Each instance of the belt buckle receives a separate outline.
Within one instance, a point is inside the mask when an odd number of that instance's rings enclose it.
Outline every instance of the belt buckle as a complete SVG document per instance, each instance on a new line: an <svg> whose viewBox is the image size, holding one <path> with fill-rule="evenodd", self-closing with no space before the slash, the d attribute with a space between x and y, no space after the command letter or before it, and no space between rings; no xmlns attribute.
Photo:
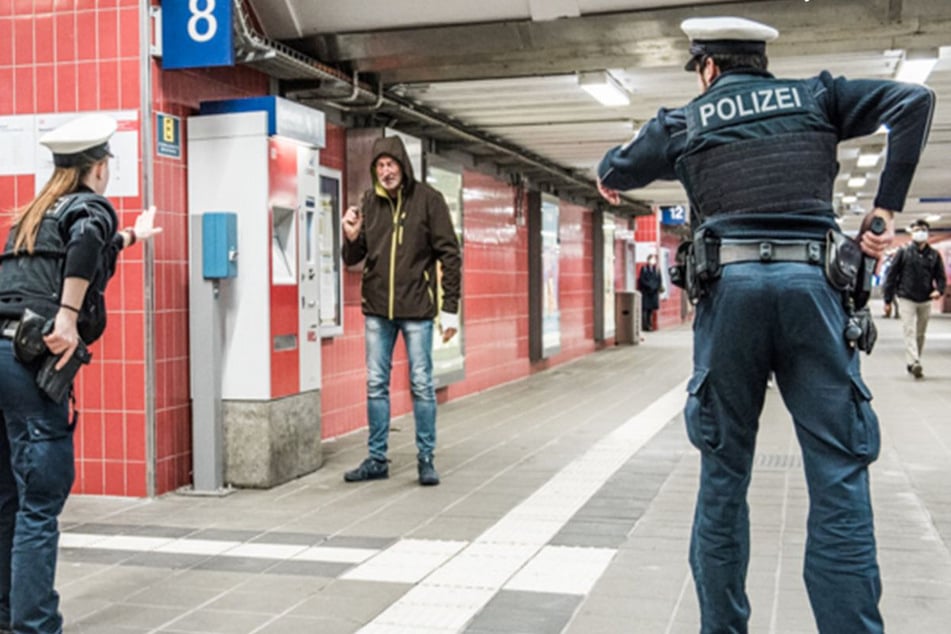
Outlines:
<svg viewBox="0 0 951 634"><path fill-rule="evenodd" d="M759 257L760 261L765 262L769 262L773 260L774 248L773 243L769 242L760 242L759 245Z"/></svg>

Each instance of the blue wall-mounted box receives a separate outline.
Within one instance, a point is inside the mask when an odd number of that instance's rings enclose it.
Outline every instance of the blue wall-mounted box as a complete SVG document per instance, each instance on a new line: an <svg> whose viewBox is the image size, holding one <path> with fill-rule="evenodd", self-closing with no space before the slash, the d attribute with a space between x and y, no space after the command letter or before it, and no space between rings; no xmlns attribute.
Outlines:
<svg viewBox="0 0 951 634"><path fill-rule="evenodd" d="M207 279L218 279L237 277L237 214L233 212L204 212L202 216L202 255L203 277Z"/></svg>

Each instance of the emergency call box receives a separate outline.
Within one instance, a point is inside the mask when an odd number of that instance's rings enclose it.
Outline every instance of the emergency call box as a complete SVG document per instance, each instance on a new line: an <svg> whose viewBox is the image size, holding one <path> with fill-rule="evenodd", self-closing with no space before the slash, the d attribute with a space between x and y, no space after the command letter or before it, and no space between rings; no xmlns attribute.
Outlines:
<svg viewBox="0 0 951 634"><path fill-rule="evenodd" d="M203 278L208 279L221 279L237 277L237 214L233 212L207 212L202 214L202 262Z"/></svg>

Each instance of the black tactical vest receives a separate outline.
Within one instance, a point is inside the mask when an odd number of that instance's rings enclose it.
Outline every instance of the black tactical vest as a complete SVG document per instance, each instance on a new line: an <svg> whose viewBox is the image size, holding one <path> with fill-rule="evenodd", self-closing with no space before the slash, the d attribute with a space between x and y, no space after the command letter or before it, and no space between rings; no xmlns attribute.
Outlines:
<svg viewBox="0 0 951 634"><path fill-rule="evenodd" d="M838 169L836 158L837 133L823 115L806 82L752 76L716 82L711 89L684 107L687 123L685 151L677 161L675 169L690 198L694 227L713 216L725 214L800 212L829 212L831 204L834 180Z"/></svg>
<svg viewBox="0 0 951 634"><path fill-rule="evenodd" d="M63 226L70 212L94 199L114 215L114 211L105 199L93 193L80 192L61 197L46 214L40 224L33 253L14 253L13 247L16 236L16 228L11 229L3 254L0 258L0 317L19 318L26 307L48 318L54 317L59 308L68 228ZM77 323L78 334L86 344L90 344L101 336L106 326L105 288L110 274L109 268L102 261L92 277L82 305Z"/></svg>

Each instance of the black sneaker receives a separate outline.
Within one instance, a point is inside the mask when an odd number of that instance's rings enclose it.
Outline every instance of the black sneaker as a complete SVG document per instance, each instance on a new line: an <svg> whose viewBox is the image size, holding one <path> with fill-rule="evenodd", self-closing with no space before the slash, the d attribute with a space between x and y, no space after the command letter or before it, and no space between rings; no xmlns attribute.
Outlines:
<svg viewBox="0 0 951 634"><path fill-rule="evenodd" d="M433 462L433 457L427 457L419 458L418 463L419 484L423 486L434 486L440 483L439 475L435 469Z"/></svg>
<svg viewBox="0 0 951 634"><path fill-rule="evenodd" d="M923 377L923 368L919 362L915 362L911 367L910 370L916 379L919 379Z"/></svg>
<svg viewBox="0 0 951 634"><path fill-rule="evenodd" d="M386 460L378 460L372 457L368 457L355 469L345 472L344 476L344 480L348 482L355 482L382 479L388 478L388 464Z"/></svg>

